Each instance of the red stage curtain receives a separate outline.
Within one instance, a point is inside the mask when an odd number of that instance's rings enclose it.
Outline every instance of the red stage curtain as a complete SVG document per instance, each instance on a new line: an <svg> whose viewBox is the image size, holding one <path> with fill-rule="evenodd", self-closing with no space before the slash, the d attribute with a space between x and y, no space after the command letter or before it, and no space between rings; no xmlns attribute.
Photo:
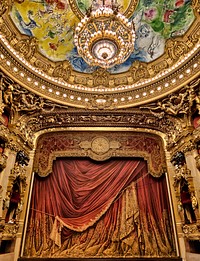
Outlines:
<svg viewBox="0 0 200 261"><path fill-rule="evenodd" d="M70 240L70 247L79 247L86 254L86 248L93 247L93 254L95 246L95 252L94 257L98 253L103 253L102 246L104 244L104 255L107 251L112 257L111 245L118 240L127 246L132 248L131 252L127 248L121 246L121 250L116 253L123 256L126 251L130 256L134 252L138 255L158 255L161 253L168 255L172 253L173 245L173 234L171 229L169 203L167 197L167 193L165 177L159 178L153 178L147 171L147 165L144 160L122 159L123 160L115 159L103 162L95 162L91 160L83 159L74 159L67 158L56 160L53 165L53 173L45 178L35 177L27 235L26 246L26 255L52 255L52 248L53 244L50 239L50 231L54 240L58 245L61 244L63 250L69 249L69 238ZM152 247L152 233L154 234L154 238L157 242ZM133 244L134 238L137 238L137 251ZM62 234L62 241L56 237L58 233ZM145 246L139 246L141 240ZM168 239L171 233L171 244ZM75 254L79 255L76 249ZM53 230L53 220L55 225ZM156 245L160 243L160 248ZM131 225L127 223L131 221Z"/></svg>

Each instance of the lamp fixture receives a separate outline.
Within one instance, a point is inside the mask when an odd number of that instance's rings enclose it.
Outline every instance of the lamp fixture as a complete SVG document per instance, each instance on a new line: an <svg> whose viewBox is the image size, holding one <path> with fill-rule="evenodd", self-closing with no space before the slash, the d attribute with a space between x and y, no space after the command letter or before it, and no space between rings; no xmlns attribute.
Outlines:
<svg viewBox="0 0 200 261"><path fill-rule="evenodd" d="M123 63L130 55L133 52L135 39L135 34L133 22L129 22L127 18L123 15L119 13L118 8L113 6L112 8L103 6L93 11L88 11L85 17L81 21L75 29L74 42L77 48L79 54L89 65L94 66L99 66L103 68L109 68L114 66L114 65Z"/></svg>

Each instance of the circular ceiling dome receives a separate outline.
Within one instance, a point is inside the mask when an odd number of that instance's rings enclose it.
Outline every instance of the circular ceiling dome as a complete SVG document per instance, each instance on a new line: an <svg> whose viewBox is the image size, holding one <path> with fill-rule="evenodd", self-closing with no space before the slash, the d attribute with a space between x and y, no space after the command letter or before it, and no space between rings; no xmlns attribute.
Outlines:
<svg viewBox="0 0 200 261"><path fill-rule="evenodd" d="M129 56L121 55L119 49L123 49L118 37L94 37L95 32L92 33L92 37L86 37L89 52L93 59L98 59L104 62L114 60L116 55L125 60L120 63L111 64L111 67L99 67L88 64L77 51L74 36L74 30L85 16L86 5L79 8L78 1L58 0L45 1L18 0L14 1L8 0L1 0L0 5L1 20L0 25L0 64L1 70L11 76L13 80L21 84L29 90L56 102L81 108L102 109L125 108L140 105L163 97L186 84L198 76L200 72L199 49L200 44L199 29L199 1L179 1L175 0L161 1L157 4L153 1L142 0L138 1L129 1L124 4L122 0L117 2L123 6L123 15L129 22L134 23L135 39L134 47ZM101 23L96 23L96 31L102 32ZM112 32L117 34L117 26L112 26ZM127 49L132 47L127 43ZM97 1L98 6L102 3Z"/></svg>

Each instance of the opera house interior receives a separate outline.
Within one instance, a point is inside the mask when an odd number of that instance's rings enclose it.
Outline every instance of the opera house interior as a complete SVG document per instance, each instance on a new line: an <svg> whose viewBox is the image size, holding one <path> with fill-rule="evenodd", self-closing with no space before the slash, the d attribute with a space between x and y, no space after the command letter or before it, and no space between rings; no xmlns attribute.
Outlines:
<svg viewBox="0 0 200 261"><path fill-rule="evenodd" d="M0 261L92 261L132 261L200 261L200 15L200 2L195 0L0 0Z"/></svg>

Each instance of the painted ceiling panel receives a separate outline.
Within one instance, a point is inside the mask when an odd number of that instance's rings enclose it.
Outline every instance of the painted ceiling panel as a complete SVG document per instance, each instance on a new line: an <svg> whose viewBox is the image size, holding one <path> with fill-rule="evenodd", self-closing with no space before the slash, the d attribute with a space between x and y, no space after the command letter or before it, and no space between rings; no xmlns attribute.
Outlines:
<svg viewBox="0 0 200 261"><path fill-rule="evenodd" d="M0 69L11 76L13 80L28 89L44 97L61 104L88 109L111 109L132 107L155 101L179 89L199 76L200 72L200 60L199 56L200 40L200 4L198 0L108 0L0 0ZM113 4L120 6L120 12L134 24L136 38L133 51L126 61L107 69L89 66L78 53L74 43L74 32L81 19L88 14L88 10L92 6L93 10L104 4L109 7Z"/></svg>
<svg viewBox="0 0 200 261"><path fill-rule="evenodd" d="M91 6L95 9L102 5L102 1L96 0L76 1L70 5L67 0L26 0L22 3L15 2L10 13L13 21L22 34L38 38L39 52L52 61L62 61L69 60L74 70L80 72L89 73L93 72L98 68L89 66L77 52L77 50L73 43L73 38L74 30L79 21L77 12L73 11L71 6L77 6L79 10L84 14L87 9ZM123 64L116 65L108 70L112 73L119 73L127 71L135 61L149 62L153 61L159 57L164 53L165 45L167 39L183 35L191 25L195 18L190 0L159 0L155 1L149 0L140 0L135 10L132 14L129 19L134 22L136 34L136 39L133 53L130 56ZM119 0L116 4L121 6L120 10L122 13L135 4L128 1ZM112 2L105 0L105 6L111 6Z"/></svg>

